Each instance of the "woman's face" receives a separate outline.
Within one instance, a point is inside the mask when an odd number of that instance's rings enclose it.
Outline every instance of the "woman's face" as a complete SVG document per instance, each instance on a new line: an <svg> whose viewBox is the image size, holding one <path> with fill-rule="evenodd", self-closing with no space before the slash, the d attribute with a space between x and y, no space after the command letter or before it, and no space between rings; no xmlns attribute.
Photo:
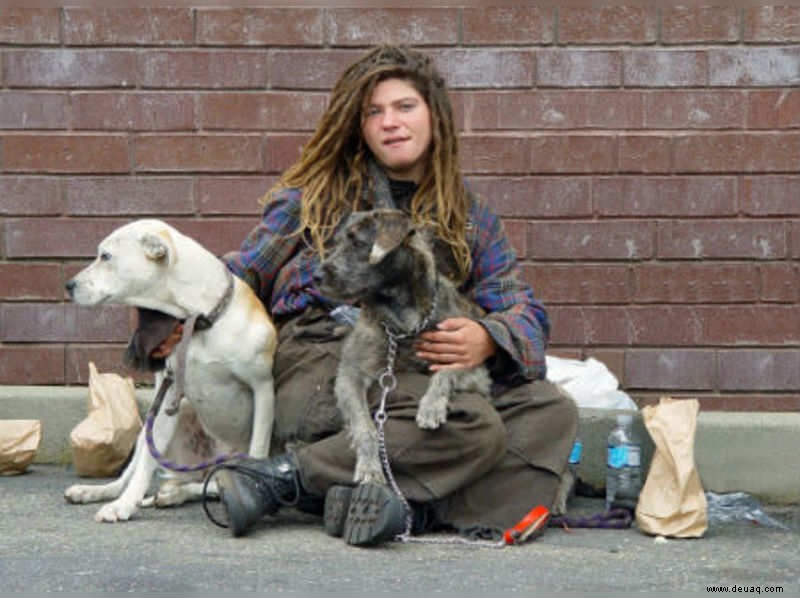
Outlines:
<svg viewBox="0 0 800 598"><path fill-rule="evenodd" d="M377 84L362 114L361 127L363 138L376 158L385 169L389 178L412 181L419 183L425 170L425 165L431 140L431 117L428 105L412 84L404 79L390 78Z"/></svg>

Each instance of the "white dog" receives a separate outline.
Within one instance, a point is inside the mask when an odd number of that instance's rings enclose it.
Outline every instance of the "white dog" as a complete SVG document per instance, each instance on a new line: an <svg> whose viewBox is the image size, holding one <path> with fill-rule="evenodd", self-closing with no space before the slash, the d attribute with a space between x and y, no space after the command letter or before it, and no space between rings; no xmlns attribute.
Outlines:
<svg viewBox="0 0 800 598"><path fill-rule="evenodd" d="M138 220L116 230L100 243L96 260L70 280L66 286L72 300L81 305L122 304L159 311L182 320L198 315L209 318L212 326L195 332L186 345L183 395L185 400L177 416L165 413L167 405L177 406L182 397L174 395L179 384L172 385L154 422L153 440L157 450L173 459L185 457L191 444L197 445L198 421L204 433L198 436L212 442L211 452L223 445L257 458L268 457L274 414L274 397L272 367L277 338L274 326L261 302L246 283L231 275L223 263L198 243L159 220ZM96 521L114 522L128 520L142 503L158 464L149 452L144 427L138 438L133 457L119 479L104 485L73 485L65 491L66 500L76 503L115 500L104 505L95 516ZM177 504L199 496L202 484L174 484L158 492L156 504ZM166 360L167 371L177 372L179 350L173 350ZM165 375L160 371L156 376L156 390Z"/></svg>

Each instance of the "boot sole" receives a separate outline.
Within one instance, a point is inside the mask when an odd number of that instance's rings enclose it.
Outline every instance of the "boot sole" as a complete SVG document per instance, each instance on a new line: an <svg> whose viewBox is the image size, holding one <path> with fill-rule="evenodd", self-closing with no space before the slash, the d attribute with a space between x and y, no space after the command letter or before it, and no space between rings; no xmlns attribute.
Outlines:
<svg viewBox="0 0 800 598"><path fill-rule="evenodd" d="M231 532L234 537L240 537L244 535L252 522L241 516L244 510L242 506L243 502L242 497L235 479L231 472L223 468L217 475L217 482L220 494L220 500L225 505L228 519L228 526Z"/></svg>
<svg viewBox="0 0 800 598"><path fill-rule="evenodd" d="M386 486L368 482L355 487L343 486L332 486L326 496L324 518L325 529L328 534L337 537L341 536L347 544L355 546L367 546L389 541L405 531L405 509L401 500Z"/></svg>

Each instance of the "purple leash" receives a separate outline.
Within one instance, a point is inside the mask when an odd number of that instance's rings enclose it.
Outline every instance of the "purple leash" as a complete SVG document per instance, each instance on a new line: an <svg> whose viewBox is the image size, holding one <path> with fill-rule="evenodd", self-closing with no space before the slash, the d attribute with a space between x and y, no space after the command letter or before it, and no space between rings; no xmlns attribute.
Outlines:
<svg viewBox="0 0 800 598"><path fill-rule="evenodd" d="M633 519L631 511L625 508L615 508L605 512L583 517L572 517L562 516L550 518L549 527L582 528L609 529L626 529L630 527Z"/></svg>

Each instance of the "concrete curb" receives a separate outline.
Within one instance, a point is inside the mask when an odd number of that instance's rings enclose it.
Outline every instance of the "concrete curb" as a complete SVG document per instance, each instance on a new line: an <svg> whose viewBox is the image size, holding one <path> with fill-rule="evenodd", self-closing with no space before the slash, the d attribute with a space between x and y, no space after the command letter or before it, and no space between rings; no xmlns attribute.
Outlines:
<svg viewBox="0 0 800 598"><path fill-rule="evenodd" d="M695 459L705 490L719 492L745 491L771 503L786 504L800 502L800 453L797 449L800 438L800 413L790 412L775 413L745 412L700 412L695 442ZM72 459L69 437L72 428L86 417L87 387L35 386L0 386L0 419L40 419L43 427L42 439L35 463L68 464ZM579 435L585 448L578 475L590 484L600 487L604 486L606 438L614 423L616 410L582 409ZM648 466L653 454L653 445L640 417L635 417L635 429L642 440L644 467ZM137 389L137 401L143 417L152 396L151 388Z"/></svg>

